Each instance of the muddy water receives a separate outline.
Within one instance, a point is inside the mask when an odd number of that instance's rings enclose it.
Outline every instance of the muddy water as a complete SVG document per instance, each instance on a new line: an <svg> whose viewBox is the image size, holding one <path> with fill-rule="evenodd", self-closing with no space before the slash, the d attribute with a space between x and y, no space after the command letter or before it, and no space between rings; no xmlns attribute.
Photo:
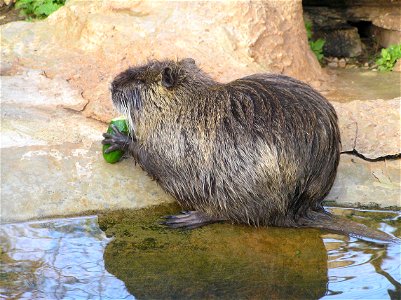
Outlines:
<svg viewBox="0 0 401 300"><path fill-rule="evenodd" d="M1 225L1 259L3 264L0 275L0 297L28 299L42 298L51 299L69 298L118 299L189 299L211 298L228 299L318 299L399 299L401 295L400 245L380 245L338 235L304 229L256 228L227 224L216 224L192 231L172 231L159 226L160 216L177 212L179 208L173 205L135 211L123 211L88 217ZM397 236L401 236L401 212L362 211L347 209L333 209L334 213L353 219Z"/></svg>
<svg viewBox="0 0 401 300"><path fill-rule="evenodd" d="M356 100L371 100L380 99L387 100L396 98L401 96L401 73L395 72L375 72L367 70L365 71L358 69L325 69L334 80L329 86L330 90L323 93L330 101L345 102Z"/></svg>

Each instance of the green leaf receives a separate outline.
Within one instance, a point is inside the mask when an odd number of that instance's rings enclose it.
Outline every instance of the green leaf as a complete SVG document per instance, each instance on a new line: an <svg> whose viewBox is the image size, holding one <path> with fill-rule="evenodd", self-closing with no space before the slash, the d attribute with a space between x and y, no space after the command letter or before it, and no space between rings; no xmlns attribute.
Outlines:
<svg viewBox="0 0 401 300"><path fill-rule="evenodd" d="M378 69L381 71L391 71L393 68L397 60L401 58L401 44L395 44L397 45L392 45L387 48L382 49L380 55L381 55L376 61L377 66L378 64Z"/></svg>
<svg viewBox="0 0 401 300"><path fill-rule="evenodd" d="M309 21L305 21L305 27L307 32L307 36L308 40L312 38L312 23Z"/></svg>
<svg viewBox="0 0 401 300"><path fill-rule="evenodd" d="M325 43L325 40L321 39L319 39L315 41L314 44L314 48L318 50L318 49L322 49Z"/></svg>
<svg viewBox="0 0 401 300"><path fill-rule="evenodd" d="M48 2L50 3L46 3L40 6L34 11L36 15L42 15L47 16L54 12L55 11L60 7L58 4L52 3Z"/></svg>
<svg viewBox="0 0 401 300"><path fill-rule="evenodd" d="M25 15L28 19L34 18L41 19L46 17L63 5L65 4L65 0L16 0L16 8L20 9L21 14Z"/></svg>

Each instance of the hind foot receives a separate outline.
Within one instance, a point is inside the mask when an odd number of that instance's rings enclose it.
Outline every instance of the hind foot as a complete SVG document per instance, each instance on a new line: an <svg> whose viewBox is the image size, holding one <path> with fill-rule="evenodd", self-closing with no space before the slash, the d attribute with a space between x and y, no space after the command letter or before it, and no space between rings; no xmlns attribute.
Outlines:
<svg viewBox="0 0 401 300"><path fill-rule="evenodd" d="M178 215L173 215L162 217L166 219L166 221L161 223L161 224L173 229L181 228L184 229L192 229L200 227L221 221L225 220L222 218L211 217L204 213L199 211L183 211Z"/></svg>

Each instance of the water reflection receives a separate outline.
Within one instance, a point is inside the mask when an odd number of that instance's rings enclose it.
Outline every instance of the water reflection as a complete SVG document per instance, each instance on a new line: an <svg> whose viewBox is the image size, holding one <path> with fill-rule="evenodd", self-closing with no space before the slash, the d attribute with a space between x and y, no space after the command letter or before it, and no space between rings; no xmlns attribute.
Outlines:
<svg viewBox="0 0 401 300"><path fill-rule="evenodd" d="M316 230L303 230L273 228L261 229L225 224L217 224L193 231L173 231L160 227L158 223L160 215L177 211L176 205L135 211L115 212L97 216L0 225L0 234L2 267L0 273L0 298L39 299L134 299L134 295L139 298L148 299L190 298L194 299L207 298L231 299L235 298L272 299L401 299L400 245L385 246L333 234L323 234ZM334 213L349 217L397 236L401 234L401 212L373 212L339 209L333 209ZM101 228L110 236L116 236L113 240L106 238Z"/></svg>
<svg viewBox="0 0 401 300"><path fill-rule="evenodd" d="M107 246L104 257L107 270L125 282L128 289L131 293L141 299L265 299L269 294L269 299L316 299L325 295L327 280L327 254L318 232L310 230L301 232L294 230L287 231L287 236L282 235L283 231L279 229L268 230L222 224L188 233L171 233L149 229L137 229L135 236L123 238L118 237Z"/></svg>
<svg viewBox="0 0 401 300"><path fill-rule="evenodd" d="M0 272L0 297L23 299L128 299L134 299L127 291L123 282L119 280L105 270L103 258L104 249L109 240L99 228L97 224L97 217L92 216L83 218L59 219L58 220L1 225L0 232L2 268Z"/></svg>

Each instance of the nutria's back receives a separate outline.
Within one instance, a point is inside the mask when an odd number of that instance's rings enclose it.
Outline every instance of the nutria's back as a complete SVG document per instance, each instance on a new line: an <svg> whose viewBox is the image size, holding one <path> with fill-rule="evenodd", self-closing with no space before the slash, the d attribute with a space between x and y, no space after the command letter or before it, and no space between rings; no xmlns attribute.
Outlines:
<svg viewBox="0 0 401 300"><path fill-rule="evenodd" d="M209 210L208 214L217 213L231 220L258 225L293 225L300 216L304 216L308 210L321 210L321 202L332 186L338 165L340 150L340 139L336 115L332 106L319 94L305 84L284 75L261 75L249 76L211 90L202 101L202 111L201 118L196 118L198 126L184 126L180 128L186 148L179 152L184 161L176 171L180 172L184 164L188 168L181 174L172 176L181 179L171 184L173 194L183 202L186 207L197 210ZM194 192L184 194L192 188ZM174 169L175 163L168 168Z"/></svg>

